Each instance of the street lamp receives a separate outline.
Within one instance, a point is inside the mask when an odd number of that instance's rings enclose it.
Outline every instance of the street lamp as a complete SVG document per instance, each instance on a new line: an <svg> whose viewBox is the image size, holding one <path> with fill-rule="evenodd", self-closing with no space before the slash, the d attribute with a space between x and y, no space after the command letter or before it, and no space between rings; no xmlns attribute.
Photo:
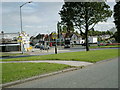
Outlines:
<svg viewBox="0 0 120 90"><path fill-rule="evenodd" d="M31 3L32 1L28 2L27 2L21 5L20 8L20 16L21 28L21 34L23 30L22 27L22 15L21 8L28 3Z"/></svg>
<svg viewBox="0 0 120 90"><path fill-rule="evenodd" d="M28 2L27 2L21 5L20 8L20 18L21 30L21 34L23 30L22 25L22 13L21 8L28 3L31 3L32 1ZM22 55L24 51L24 46L22 42L20 42L20 44L22 51Z"/></svg>

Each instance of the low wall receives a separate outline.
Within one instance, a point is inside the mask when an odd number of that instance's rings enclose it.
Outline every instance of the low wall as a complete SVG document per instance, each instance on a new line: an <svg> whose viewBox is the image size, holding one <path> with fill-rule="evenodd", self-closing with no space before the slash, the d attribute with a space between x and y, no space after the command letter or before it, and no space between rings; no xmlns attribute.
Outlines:
<svg viewBox="0 0 120 90"><path fill-rule="evenodd" d="M5 52L16 51L20 51L21 49L20 45L12 45L14 46L10 45L0 45L0 52Z"/></svg>

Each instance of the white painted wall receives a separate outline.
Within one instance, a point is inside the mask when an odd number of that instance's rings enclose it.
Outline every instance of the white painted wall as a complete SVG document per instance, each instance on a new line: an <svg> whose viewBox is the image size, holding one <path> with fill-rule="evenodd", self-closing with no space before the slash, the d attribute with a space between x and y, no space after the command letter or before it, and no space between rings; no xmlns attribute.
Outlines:
<svg viewBox="0 0 120 90"><path fill-rule="evenodd" d="M91 43L97 43L98 41L97 42L97 37L94 37L92 36L88 38L90 44Z"/></svg>
<svg viewBox="0 0 120 90"><path fill-rule="evenodd" d="M22 36L22 45L24 46L20 48L24 48L25 51L29 50L27 49L30 48L30 39L29 35L25 33L21 33L20 36Z"/></svg>

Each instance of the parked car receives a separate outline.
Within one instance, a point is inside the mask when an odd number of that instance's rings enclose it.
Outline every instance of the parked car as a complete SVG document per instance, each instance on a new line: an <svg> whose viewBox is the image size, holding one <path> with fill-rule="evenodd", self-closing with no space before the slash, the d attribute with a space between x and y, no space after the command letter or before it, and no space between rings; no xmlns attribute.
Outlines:
<svg viewBox="0 0 120 90"><path fill-rule="evenodd" d="M35 46L35 48L39 48L41 50L46 50L50 49L49 45L46 45L46 48L43 44L37 43Z"/></svg>
<svg viewBox="0 0 120 90"><path fill-rule="evenodd" d="M65 43L64 48L70 48L70 39L69 38L65 40Z"/></svg>
<svg viewBox="0 0 120 90"><path fill-rule="evenodd" d="M40 48L40 46L38 42L36 45L35 43L35 48Z"/></svg>
<svg viewBox="0 0 120 90"><path fill-rule="evenodd" d="M70 48L70 44L66 44L65 43L64 48Z"/></svg>
<svg viewBox="0 0 120 90"><path fill-rule="evenodd" d="M83 43L82 46L86 46L86 43ZM90 46L90 44L87 45Z"/></svg>
<svg viewBox="0 0 120 90"><path fill-rule="evenodd" d="M40 45L40 50L47 50L51 48L48 46L45 47L44 45Z"/></svg>

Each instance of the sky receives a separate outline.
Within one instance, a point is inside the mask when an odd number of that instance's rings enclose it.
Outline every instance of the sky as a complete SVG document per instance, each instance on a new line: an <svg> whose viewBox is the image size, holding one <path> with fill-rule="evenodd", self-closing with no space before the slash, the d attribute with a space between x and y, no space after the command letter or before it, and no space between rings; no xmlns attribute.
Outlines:
<svg viewBox="0 0 120 90"><path fill-rule="evenodd" d="M35 2L29 3L27 4L22 7L22 16L23 30L31 36L37 35L38 33L47 34L57 30L57 22L60 21L60 15L58 14L62 7L63 3L63 1L59 2L45 2L41 1L43 2ZM20 24L20 6L25 3L24 0L21 2L15 2L14 0L11 2L9 2L9 0L6 1L8 2L4 2L3 0L2 5L0 2L0 12L1 10L2 8L2 12L0 14L3 17L0 17L1 20L2 18L2 22L0 22L0 31L4 31L6 33L16 33L21 31ZM113 22L114 20L112 16L111 18L109 18L107 22L101 22L97 25L95 26L95 30L104 30L102 31L108 30L115 26ZM115 3L113 0L111 0L106 4L110 5L110 6L113 11L113 5L114 7Z"/></svg>

